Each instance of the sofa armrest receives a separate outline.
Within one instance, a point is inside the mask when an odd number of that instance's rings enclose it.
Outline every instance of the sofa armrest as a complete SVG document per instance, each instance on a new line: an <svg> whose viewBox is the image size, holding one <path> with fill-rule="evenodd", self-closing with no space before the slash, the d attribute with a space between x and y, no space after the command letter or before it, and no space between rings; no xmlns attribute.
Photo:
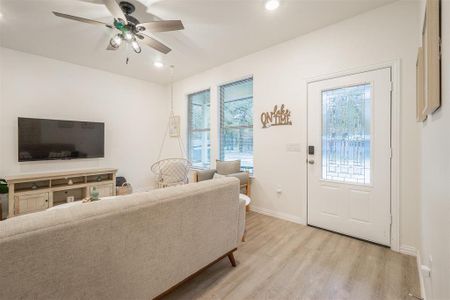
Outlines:
<svg viewBox="0 0 450 300"><path fill-rule="evenodd" d="M214 169L210 169L208 170L199 170L195 171L196 173L195 177L197 182L213 179L213 177L216 172L216 170Z"/></svg>

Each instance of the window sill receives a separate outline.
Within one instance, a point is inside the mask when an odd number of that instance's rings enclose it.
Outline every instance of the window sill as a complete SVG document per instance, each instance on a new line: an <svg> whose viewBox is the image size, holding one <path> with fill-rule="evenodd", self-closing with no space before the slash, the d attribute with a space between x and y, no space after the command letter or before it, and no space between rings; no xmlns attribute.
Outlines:
<svg viewBox="0 0 450 300"><path fill-rule="evenodd" d="M191 170L194 171L202 171L211 170L211 168L204 168L196 167L192 167Z"/></svg>

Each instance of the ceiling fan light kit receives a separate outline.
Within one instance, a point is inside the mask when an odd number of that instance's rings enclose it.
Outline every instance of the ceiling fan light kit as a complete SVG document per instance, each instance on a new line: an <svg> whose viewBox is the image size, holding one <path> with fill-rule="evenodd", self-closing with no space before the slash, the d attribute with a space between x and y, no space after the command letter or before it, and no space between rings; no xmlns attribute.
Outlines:
<svg viewBox="0 0 450 300"><path fill-rule="evenodd" d="M154 64L155 67L158 68L163 68L164 66L164 64L160 61L155 61Z"/></svg>
<svg viewBox="0 0 450 300"><path fill-rule="evenodd" d="M280 4L279 0L267 0L265 4L265 6L266 10L271 11L276 10L280 5Z"/></svg>
<svg viewBox="0 0 450 300"><path fill-rule="evenodd" d="M165 54L169 53L171 49L162 43L145 33L176 31L184 29L183 23L179 20L168 20L154 21L146 23L141 23L136 18L130 15L135 11L135 6L129 2L123 1L118 3L114 0L102 0L103 3L114 17L114 21L112 25L103 22L57 12L53 12L55 16L95 25L100 25L115 29L119 31L119 33L115 34L110 40L107 50L117 50L121 45L123 40L130 44L135 53L141 53L142 51L141 47L138 42L138 40L150 47Z"/></svg>
<svg viewBox="0 0 450 300"><path fill-rule="evenodd" d="M134 51L139 54L142 51L139 45L136 40L133 40L131 43L131 45Z"/></svg>
<svg viewBox="0 0 450 300"><path fill-rule="evenodd" d="M121 34L119 34L115 35L112 39L111 37L110 43L110 46L115 49L119 48L121 44L122 40Z"/></svg>

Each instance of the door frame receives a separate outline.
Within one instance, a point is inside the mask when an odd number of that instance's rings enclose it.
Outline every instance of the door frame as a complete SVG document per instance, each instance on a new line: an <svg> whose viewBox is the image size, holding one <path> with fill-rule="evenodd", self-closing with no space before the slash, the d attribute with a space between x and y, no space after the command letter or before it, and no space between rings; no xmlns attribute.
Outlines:
<svg viewBox="0 0 450 300"><path fill-rule="evenodd" d="M320 81L358 74L388 68L391 70L391 149L392 153L390 173L391 177L390 181L391 219L390 246L391 250L398 252L400 251L400 163L400 103L401 99L400 82L400 60L394 60L377 64L349 69L326 75L322 75L310 78L306 80L306 112L308 108L309 97L308 92L309 84ZM308 168L306 168L306 187L304 196L306 200L304 204L305 220L306 226L308 223ZM306 144L308 141L308 113L306 113ZM305 163L308 158L307 151L305 154Z"/></svg>

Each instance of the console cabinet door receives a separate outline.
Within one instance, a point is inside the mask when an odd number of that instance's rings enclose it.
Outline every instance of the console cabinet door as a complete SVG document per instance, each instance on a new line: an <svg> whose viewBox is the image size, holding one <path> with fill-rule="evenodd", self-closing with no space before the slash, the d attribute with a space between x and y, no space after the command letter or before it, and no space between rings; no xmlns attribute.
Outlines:
<svg viewBox="0 0 450 300"><path fill-rule="evenodd" d="M23 214L28 213L44 210L49 207L49 193L39 193L41 194L15 195L15 215Z"/></svg>
<svg viewBox="0 0 450 300"><path fill-rule="evenodd" d="M113 184L104 184L102 185L96 185L95 187L99 194L99 198L114 196L114 190L113 192L114 186ZM91 186L89 190L91 194L94 187L95 186Z"/></svg>

